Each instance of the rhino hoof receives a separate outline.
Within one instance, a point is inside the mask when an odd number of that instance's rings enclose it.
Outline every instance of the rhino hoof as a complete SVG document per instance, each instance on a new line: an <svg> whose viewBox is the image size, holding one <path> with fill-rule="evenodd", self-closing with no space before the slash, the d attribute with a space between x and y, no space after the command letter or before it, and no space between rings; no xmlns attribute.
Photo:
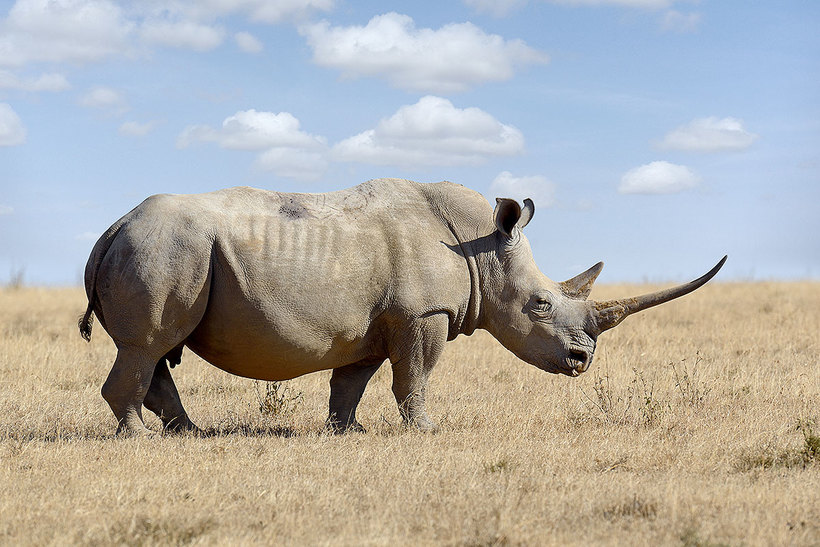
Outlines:
<svg viewBox="0 0 820 547"><path fill-rule="evenodd" d="M326 428L334 434L338 435L350 433L366 433L366 429L361 424L356 421L354 421L348 424L343 424L337 421L331 421L329 420L326 425Z"/></svg>
<svg viewBox="0 0 820 547"><path fill-rule="evenodd" d="M163 429L163 433L168 434L182 434L189 433L198 436L202 435L203 431L192 422L186 419L185 421L171 421L166 424Z"/></svg>

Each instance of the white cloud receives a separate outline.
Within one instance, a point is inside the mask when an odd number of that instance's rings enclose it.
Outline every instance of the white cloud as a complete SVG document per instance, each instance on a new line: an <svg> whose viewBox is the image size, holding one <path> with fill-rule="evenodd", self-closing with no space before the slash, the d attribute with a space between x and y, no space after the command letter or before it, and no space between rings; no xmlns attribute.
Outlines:
<svg viewBox="0 0 820 547"><path fill-rule="evenodd" d="M685 33L694 32L700 23L701 19L701 14L696 12L688 13L684 14L675 10L669 10L664 15L661 21L661 28L666 31L672 32Z"/></svg>
<svg viewBox="0 0 820 547"><path fill-rule="evenodd" d="M490 156L507 156L522 153L524 148L524 137L518 129L501 123L489 114L477 108L458 109L449 100L427 95L414 104L401 107L394 115L379 122L376 127L344 140L333 147L333 156L340 161L350 161L381 165L417 166L422 165L474 165L482 163Z"/></svg>
<svg viewBox="0 0 820 547"><path fill-rule="evenodd" d="M192 50L202 52L211 50L221 45L226 32L220 28L188 20L183 21L153 20L144 22L140 31L141 38L147 43Z"/></svg>
<svg viewBox="0 0 820 547"><path fill-rule="evenodd" d="M251 34L246 32L237 32L234 37L239 48L246 53L260 53L263 49L263 43Z"/></svg>
<svg viewBox="0 0 820 547"><path fill-rule="evenodd" d="M31 63L82 63L98 61L114 55L130 54L138 51L138 43L185 48L197 51L208 51L220 45L226 36L224 30L213 24L215 19L238 15L263 23L276 23L284 21L302 21L312 13L331 10L336 0L201 0L194 2L187 0L124 2L109 0L16 0L0 23L0 67L19 67ZM246 37L239 47L256 47Z"/></svg>
<svg viewBox="0 0 820 547"><path fill-rule="evenodd" d="M344 162L358 162L377 165L396 165L404 167L474 165L482 164L490 157L515 155L524 152L524 137L518 129L501 123L489 114L477 108L456 108L448 99L426 95L415 104L402 106L392 116L382 119L375 127L344 140L333 146L331 158ZM521 181L533 186L537 178L525 177Z"/></svg>
<svg viewBox="0 0 820 547"><path fill-rule="evenodd" d="M121 114L128 110L127 102L120 92L108 87L96 87L91 89L80 97L78 102L82 106L102 110L114 114Z"/></svg>
<svg viewBox="0 0 820 547"><path fill-rule="evenodd" d="M276 113L252 110L238 112L225 119L220 129L204 125L189 126L178 136L177 147L184 148L198 142L213 142L223 149L254 151L261 152L254 163L257 169L274 172L278 175L303 180L312 180L318 178L326 169L326 161L324 157L327 147L326 140L322 137L312 135L301 130L299 120L288 112Z"/></svg>
<svg viewBox="0 0 820 547"><path fill-rule="evenodd" d="M70 88L70 85L63 75L55 73L45 73L36 78L22 78L12 72L4 70L0 70L0 89L9 89L38 92L41 91L62 91Z"/></svg>
<svg viewBox="0 0 820 547"><path fill-rule="evenodd" d="M716 117L708 117L696 119L669 132L658 145L661 149L705 152L738 151L748 148L758 139L758 135L747 131L744 127L742 120L730 117L720 119Z"/></svg>
<svg viewBox="0 0 820 547"><path fill-rule="evenodd" d="M555 203L555 194L556 186L545 177L540 175L516 177L508 171L503 171L492 182L489 189L490 198L499 197L513 198L520 202L525 198L531 198L536 206L549 207Z"/></svg>
<svg viewBox="0 0 820 547"><path fill-rule="evenodd" d="M14 110L6 103L0 103L0 146L16 146L24 143L26 139L26 130L21 120Z"/></svg>
<svg viewBox="0 0 820 547"><path fill-rule="evenodd" d="M6 215L10 215L14 213L14 211L13 207L1 204L0 205L0 216Z"/></svg>
<svg viewBox="0 0 820 547"><path fill-rule="evenodd" d="M0 66L20 66L32 62L82 62L95 61L116 53L123 53L127 48L128 37L134 26L125 19L120 8L112 2L105 0L17 0L6 18L0 22Z"/></svg>
<svg viewBox="0 0 820 547"><path fill-rule="evenodd" d="M311 135L300 130L300 121L288 112L276 113L252 110L240 111L224 120L221 128L215 129L205 125L190 126L183 131L178 140L179 147L185 147L196 141L214 142L225 149L258 151L276 147L301 148L315 149L326 146L324 138Z"/></svg>
<svg viewBox="0 0 820 547"><path fill-rule="evenodd" d="M207 19L237 13L244 14L254 21L265 23L278 23L289 20L294 21L303 20L316 11L329 11L335 6L335 0L201 0L194 2L176 3L178 8L191 17L199 19ZM162 2L161 6L165 7L168 3Z"/></svg>
<svg viewBox="0 0 820 547"><path fill-rule="evenodd" d="M151 132L160 123L155 120L142 123L134 121L125 122L119 127L118 132L119 134L127 136L144 136Z"/></svg>
<svg viewBox="0 0 820 547"><path fill-rule="evenodd" d="M322 66L340 69L345 77L377 76L386 78L393 86L407 90L443 93L461 91L482 82L510 80L518 66L548 62L547 55L528 46L521 40L505 40L500 36L486 33L471 23L449 24L437 30L425 28L417 29L412 18L394 12L372 18L366 26L332 27L327 21L302 27L300 31L306 38L313 51L313 61Z"/></svg>
<svg viewBox="0 0 820 547"><path fill-rule="evenodd" d="M617 192L624 194L667 194L678 193L696 186L701 178L685 166L673 164L665 161L656 161L633 169L623 175Z"/></svg>

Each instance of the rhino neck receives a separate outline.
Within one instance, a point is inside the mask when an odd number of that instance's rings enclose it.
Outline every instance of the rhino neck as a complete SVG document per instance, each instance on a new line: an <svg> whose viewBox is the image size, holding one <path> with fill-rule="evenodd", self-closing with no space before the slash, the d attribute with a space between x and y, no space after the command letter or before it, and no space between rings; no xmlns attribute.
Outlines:
<svg viewBox="0 0 820 547"><path fill-rule="evenodd" d="M459 311L451 326L448 339L453 340L458 334L471 335L479 327L482 308L482 278L476 255L481 252L475 243L481 241L481 238L469 238L463 236L460 229L452 222L448 221L447 225L457 242L460 254L464 259L468 270L470 283L470 292L468 300L465 304L459 307Z"/></svg>

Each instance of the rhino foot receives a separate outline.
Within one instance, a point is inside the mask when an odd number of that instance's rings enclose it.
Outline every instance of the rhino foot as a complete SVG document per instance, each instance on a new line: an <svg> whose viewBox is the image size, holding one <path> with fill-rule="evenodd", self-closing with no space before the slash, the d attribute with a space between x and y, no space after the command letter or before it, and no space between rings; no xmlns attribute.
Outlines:
<svg viewBox="0 0 820 547"><path fill-rule="evenodd" d="M339 435L349 433L366 433L366 430L358 421L354 420L349 423L345 424L338 420L337 420L330 416L326 422L326 429L336 435Z"/></svg>
<svg viewBox="0 0 820 547"><path fill-rule="evenodd" d="M202 430L191 421L186 415L177 419L173 419L164 424L163 432L168 433L177 434L190 433L198 436L203 434Z"/></svg>

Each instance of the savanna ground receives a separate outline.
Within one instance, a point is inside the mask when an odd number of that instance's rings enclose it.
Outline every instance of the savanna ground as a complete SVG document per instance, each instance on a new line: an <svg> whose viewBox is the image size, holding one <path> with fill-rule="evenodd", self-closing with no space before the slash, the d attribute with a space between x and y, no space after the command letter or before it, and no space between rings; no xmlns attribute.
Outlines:
<svg viewBox="0 0 820 547"><path fill-rule="evenodd" d="M484 332L451 342L433 374L428 410L442 428L436 435L403 429L390 389L391 371L385 364L370 383L358 412L367 434L327 435L324 430L330 373L318 373L279 384L257 383L220 372L187 351L173 374L190 415L210 436L160 436L146 439L116 438L114 417L98 392L116 351L98 323L90 345L81 340L75 322L87 304L81 289L0 289L0 544L322 544L347 545L424 544L812 545L820 545L820 283L712 283L688 297L632 317L601 337L592 370L576 379L545 374L515 358ZM598 298L632 295L655 287L603 286L592 294ZM149 427L159 431L160 422L146 410Z"/></svg>

